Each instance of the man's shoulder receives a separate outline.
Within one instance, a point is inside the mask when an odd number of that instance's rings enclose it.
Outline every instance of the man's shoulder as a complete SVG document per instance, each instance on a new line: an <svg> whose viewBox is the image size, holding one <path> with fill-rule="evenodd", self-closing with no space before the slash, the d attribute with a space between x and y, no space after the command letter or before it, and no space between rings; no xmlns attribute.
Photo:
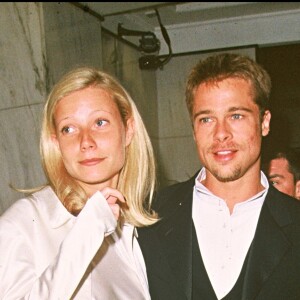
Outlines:
<svg viewBox="0 0 300 300"><path fill-rule="evenodd" d="M295 198L292 197L279 191L275 188L273 186L269 186L269 191L267 197L267 201L269 204L270 209L273 210L273 209L277 211L282 215L287 210L290 217L295 222L300 225L300 201Z"/></svg>
<svg viewBox="0 0 300 300"><path fill-rule="evenodd" d="M178 201L184 201L182 200L188 198L192 199L192 195L194 184L195 186L195 181L196 175L185 181L176 183L165 187L159 190L154 198L153 207L156 211L160 211L166 209L170 206L174 206Z"/></svg>
<svg viewBox="0 0 300 300"><path fill-rule="evenodd" d="M293 197L286 194L282 192L281 192L274 187L270 185L269 190L269 195L276 199L285 200L285 204L289 206L294 206L300 208L300 201Z"/></svg>
<svg viewBox="0 0 300 300"><path fill-rule="evenodd" d="M181 190L187 190L191 188L193 188L195 181L195 177L192 177L187 180L182 182L180 182L167 186L164 187L158 191L157 196L159 198L174 194Z"/></svg>

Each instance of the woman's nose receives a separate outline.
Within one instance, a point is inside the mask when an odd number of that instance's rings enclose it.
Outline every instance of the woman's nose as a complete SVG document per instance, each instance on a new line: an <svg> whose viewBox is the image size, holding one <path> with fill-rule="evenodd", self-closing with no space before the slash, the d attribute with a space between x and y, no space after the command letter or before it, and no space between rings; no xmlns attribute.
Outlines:
<svg viewBox="0 0 300 300"><path fill-rule="evenodd" d="M95 148L96 144L94 139L92 135L89 131L83 131L81 137L81 149L82 151L86 151L86 150Z"/></svg>

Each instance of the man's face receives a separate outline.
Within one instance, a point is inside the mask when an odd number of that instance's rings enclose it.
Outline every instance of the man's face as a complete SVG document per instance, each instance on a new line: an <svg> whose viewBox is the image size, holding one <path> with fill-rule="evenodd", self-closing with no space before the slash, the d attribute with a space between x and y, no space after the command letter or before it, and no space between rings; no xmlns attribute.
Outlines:
<svg viewBox="0 0 300 300"><path fill-rule="evenodd" d="M284 158L278 158L271 160L269 166L267 175L269 180L272 185L280 191L293 197L295 197L296 189L296 187L293 174L289 171L289 166L288 161Z"/></svg>
<svg viewBox="0 0 300 300"><path fill-rule="evenodd" d="M253 95L250 83L245 80L237 78L229 78L216 83L204 83L200 84L195 93L195 98L193 112L193 116L194 138L196 142L199 157L202 164L206 167L207 173L207 178L211 177L220 182L225 182L234 181L246 175L255 174L256 178L260 168L260 156L262 135L264 136L268 134L269 130L270 112L266 112L261 123L259 108L253 99ZM251 181L251 176L247 176Z"/></svg>

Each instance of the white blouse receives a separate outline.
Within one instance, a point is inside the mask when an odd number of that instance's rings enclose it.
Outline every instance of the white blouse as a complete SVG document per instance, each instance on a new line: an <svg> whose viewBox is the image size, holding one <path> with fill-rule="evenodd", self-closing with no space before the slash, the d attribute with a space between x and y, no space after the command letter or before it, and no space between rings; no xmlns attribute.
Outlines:
<svg viewBox="0 0 300 300"><path fill-rule="evenodd" d="M16 201L0 218L0 300L30 299L37 300L61 300L74 299L111 300L118 299L122 300L131 299L140 300L150 299L143 258L134 234L135 230L133 226L126 223L119 227L106 200L100 192L95 193L87 202L79 215L75 217L67 211L49 186L31 196Z"/></svg>

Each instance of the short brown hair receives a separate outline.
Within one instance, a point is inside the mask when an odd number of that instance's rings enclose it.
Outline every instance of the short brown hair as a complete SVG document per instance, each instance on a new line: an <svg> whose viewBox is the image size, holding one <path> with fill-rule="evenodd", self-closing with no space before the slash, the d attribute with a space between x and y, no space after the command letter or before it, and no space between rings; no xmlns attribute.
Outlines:
<svg viewBox="0 0 300 300"><path fill-rule="evenodd" d="M194 96L196 88L202 83L207 82L217 82L229 78L240 78L250 82L253 88L254 101L259 107L261 118L265 111L269 109L269 100L271 88L271 80L269 75L265 69L249 57L237 54L229 53L223 53L218 55L210 56L204 60L200 60L191 71L188 77L187 81L185 94L187 107L191 118L192 118L194 101Z"/></svg>

